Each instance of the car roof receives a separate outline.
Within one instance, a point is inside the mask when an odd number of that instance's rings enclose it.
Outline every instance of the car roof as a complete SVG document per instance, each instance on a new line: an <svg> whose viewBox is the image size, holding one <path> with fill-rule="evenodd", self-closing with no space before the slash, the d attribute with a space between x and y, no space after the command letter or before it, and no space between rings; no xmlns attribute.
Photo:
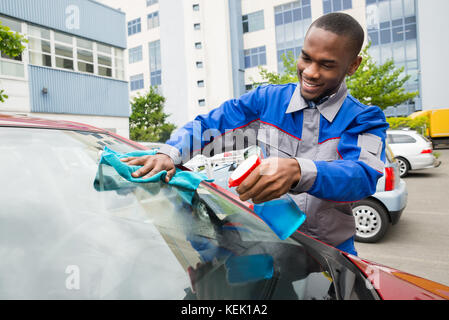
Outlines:
<svg viewBox="0 0 449 320"><path fill-rule="evenodd" d="M75 122L64 120L53 120L27 116L28 115L14 114L0 114L0 126L21 127L48 128L67 130L89 131L94 132L106 132L106 130L102 129L92 126Z"/></svg>

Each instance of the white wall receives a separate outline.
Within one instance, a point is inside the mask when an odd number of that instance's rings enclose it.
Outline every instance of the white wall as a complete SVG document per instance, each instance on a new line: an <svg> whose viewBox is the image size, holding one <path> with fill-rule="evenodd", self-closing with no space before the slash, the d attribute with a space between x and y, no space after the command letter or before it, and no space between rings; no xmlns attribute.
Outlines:
<svg viewBox="0 0 449 320"><path fill-rule="evenodd" d="M418 18L418 36L420 52L421 74L421 88L422 106L423 110L437 108L449 107L449 102L447 92L447 79L449 72L449 65L447 61L449 57L449 21L448 17L449 7L449 0L418 0Z"/></svg>
<svg viewBox="0 0 449 320"><path fill-rule="evenodd" d="M5 90L4 94L8 95L8 99L6 99L4 103L0 103L0 112L30 112L30 102L29 85L27 80L10 79L3 77L0 80L0 89Z"/></svg>

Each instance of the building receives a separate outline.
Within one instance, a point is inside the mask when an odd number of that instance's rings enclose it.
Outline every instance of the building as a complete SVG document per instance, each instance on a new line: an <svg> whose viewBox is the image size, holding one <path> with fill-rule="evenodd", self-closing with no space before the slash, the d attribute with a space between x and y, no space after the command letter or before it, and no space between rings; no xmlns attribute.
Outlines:
<svg viewBox="0 0 449 320"><path fill-rule="evenodd" d="M366 39L372 42L370 53L379 64L393 57L396 65L405 69L405 74L412 76L406 84L406 90L419 91L421 95L409 104L386 110L386 115L406 115L416 110L449 106L443 96L444 75L449 71L449 67L441 63L449 52L449 42L440 38L449 30L449 20L442 16L449 10L449 2L445 0L274 0L163 0L138 0L134 1L114 0L102 0L102 2L126 12L127 17L129 57L127 61L128 65L131 96L147 91L150 85L158 85L166 100L166 111L172 115L170 120L180 125L202 113L206 113L227 99L234 98L251 89L253 83L261 80L258 67L262 66L270 71L282 72L282 54L291 52L298 57L307 29L314 20L325 13L340 11L350 14L361 23L366 32Z"/></svg>
<svg viewBox="0 0 449 320"><path fill-rule="evenodd" d="M125 14L117 10L94 1L86 0L1 0L0 5L0 22L13 30L25 35L28 40L25 51L20 56L13 59L2 53L0 60L0 86L10 98L0 105L0 113L18 113L54 119L61 119L86 123L113 131L124 136L129 136L129 118L130 112L128 84L125 69L124 57L126 46Z"/></svg>

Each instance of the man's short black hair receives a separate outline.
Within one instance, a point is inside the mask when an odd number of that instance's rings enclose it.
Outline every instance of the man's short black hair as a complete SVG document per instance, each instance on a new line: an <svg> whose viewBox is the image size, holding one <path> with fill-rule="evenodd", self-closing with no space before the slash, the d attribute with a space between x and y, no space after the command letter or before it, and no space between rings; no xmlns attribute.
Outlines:
<svg viewBox="0 0 449 320"><path fill-rule="evenodd" d="M315 27L323 29L331 32L341 36L346 36L351 42L355 57L359 54L362 48L364 41L364 32L362 27L358 21L348 14L343 13L339 12L331 13L322 16L313 22L310 28Z"/></svg>

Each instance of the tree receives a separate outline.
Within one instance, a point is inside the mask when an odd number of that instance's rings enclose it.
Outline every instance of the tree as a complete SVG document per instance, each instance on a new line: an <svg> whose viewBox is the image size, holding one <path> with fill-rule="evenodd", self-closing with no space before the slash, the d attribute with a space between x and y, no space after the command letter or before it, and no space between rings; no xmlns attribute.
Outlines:
<svg viewBox="0 0 449 320"><path fill-rule="evenodd" d="M28 41L19 33L11 31L9 27L2 25L0 20L0 50L2 54L12 58L19 56L26 47L22 43ZM0 89L0 102L4 102L8 97L4 92L5 91Z"/></svg>
<svg viewBox="0 0 449 320"><path fill-rule="evenodd" d="M350 94L366 105L374 105L379 106L382 110L390 106L395 106L412 99L418 95L418 92L405 92L404 83L410 78L409 74L401 78L400 77L405 68L396 68L393 60L389 60L382 65L378 66L368 52L370 44L365 47L361 53L363 60L358 70L353 76L347 77L346 81ZM282 58L285 71L281 74L274 72L270 72L263 67L259 67L259 74L262 78L262 82L256 82L252 79L254 87L267 83L272 84L282 84L296 82L298 81L297 74L297 61L292 53L288 52L287 56L282 54Z"/></svg>
<svg viewBox="0 0 449 320"><path fill-rule="evenodd" d="M175 125L165 121L170 115L163 112L165 98L157 93L154 87L150 87L149 92L144 95L139 95L133 99L131 106L132 108L132 113L130 117L130 138L136 141L165 142L169 138L171 133L176 127Z"/></svg>
<svg viewBox="0 0 449 320"><path fill-rule="evenodd" d="M293 83L298 81L297 74L297 62L292 52L288 52L287 55L284 54L281 56L285 70L281 75L275 72L270 72L265 68L259 66L259 74L262 78L262 82L256 82L251 78L249 79L253 82L253 86L256 87L266 83L271 84L280 84Z"/></svg>
<svg viewBox="0 0 449 320"><path fill-rule="evenodd" d="M351 95L358 99L362 103L368 105L374 105L378 106L382 109L392 106L396 106L400 104L411 100L417 96L420 92L406 92L403 85L410 79L410 75L401 76L404 71L404 67L398 68L395 65L393 59L390 59L383 64L378 66L368 52L371 43L362 50L363 61L355 74L347 78L346 82Z"/></svg>

